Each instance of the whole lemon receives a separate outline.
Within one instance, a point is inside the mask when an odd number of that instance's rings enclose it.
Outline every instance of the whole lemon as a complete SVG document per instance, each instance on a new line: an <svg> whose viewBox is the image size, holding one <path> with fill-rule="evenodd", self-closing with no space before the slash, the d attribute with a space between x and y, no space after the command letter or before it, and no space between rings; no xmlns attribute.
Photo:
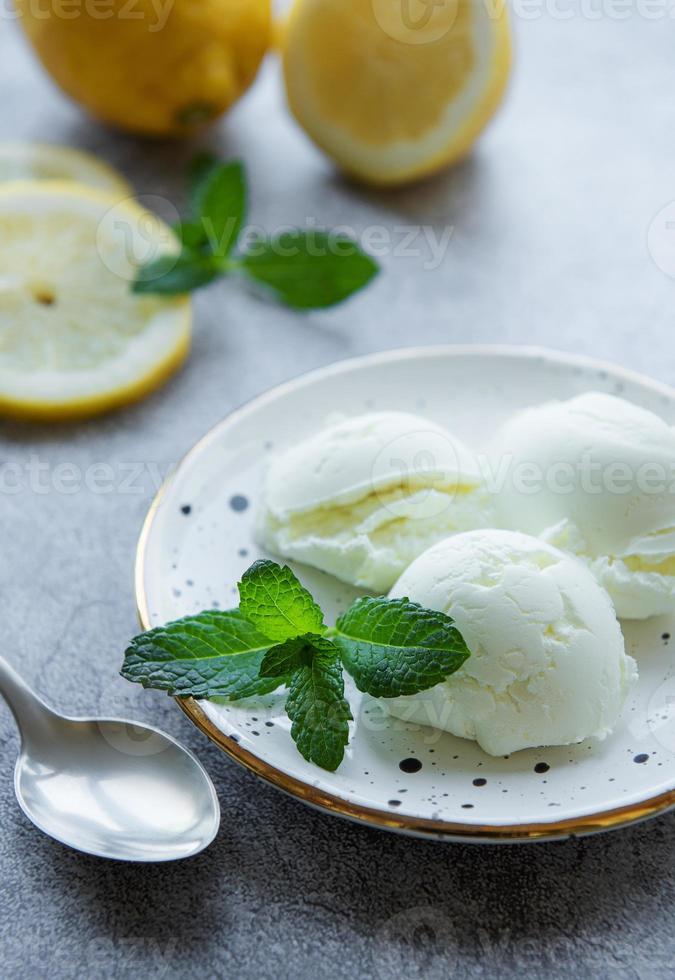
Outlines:
<svg viewBox="0 0 675 980"><path fill-rule="evenodd" d="M64 91L99 119L126 130L155 135L182 135L217 117L244 93L253 80L271 39L271 0L54 0L42 5L30 0L16 0L20 21L47 71Z"/></svg>

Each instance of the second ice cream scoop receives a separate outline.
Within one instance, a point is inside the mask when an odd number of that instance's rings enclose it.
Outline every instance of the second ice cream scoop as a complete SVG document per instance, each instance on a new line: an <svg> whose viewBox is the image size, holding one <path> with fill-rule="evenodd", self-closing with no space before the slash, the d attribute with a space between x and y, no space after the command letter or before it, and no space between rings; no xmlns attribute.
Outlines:
<svg viewBox="0 0 675 980"><path fill-rule="evenodd" d="M503 428L496 441L498 460L508 463L509 472L505 485L495 499L500 525L537 535L583 559L610 595L620 618L642 618L675 610L675 429L655 414L620 398L592 391L565 402L552 402L518 413Z"/></svg>
<svg viewBox="0 0 675 980"><path fill-rule="evenodd" d="M489 496L483 491L477 461L467 447L446 429L426 419L402 412L376 412L343 420L321 430L280 455L272 463L266 478L262 508L258 514L257 537L271 552L312 565L358 587L378 592L386 591L413 559L436 541L458 531L490 525Z"/></svg>

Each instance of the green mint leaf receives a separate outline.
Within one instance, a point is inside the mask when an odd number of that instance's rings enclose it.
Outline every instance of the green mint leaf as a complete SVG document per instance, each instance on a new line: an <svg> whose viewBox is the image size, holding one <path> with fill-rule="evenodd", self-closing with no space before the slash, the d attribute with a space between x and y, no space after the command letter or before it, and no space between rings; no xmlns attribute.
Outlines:
<svg viewBox="0 0 675 980"><path fill-rule="evenodd" d="M309 665L317 653L323 654L333 658L337 655L337 650L330 640L321 635L311 633L287 640L271 648L265 655L260 667L260 677L290 675L297 667Z"/></svg>
<svg viewBox="0 0 675 980"><path fill-rule="evenodd" d="M322 611L288 566L281 566L269 560L259 560L248 568L239 584L240 612L266 636L275 641L282 641L308 633L320 633L325 629Z"/></svg>
<svg viewBox="0 0 675 980"><path fill-rule="evenodd" d="M341 665L337 656L315 650L310 662L297 668L291 676L286 707L287 713L292 722L291 735L304 758L329 771L335 771L342 761L349 738L348 722L352 717L348 704L344 697L344 684Z"/></svg>
<svg viewBox="0 0 675 980"><path fill-rule="evenodd" d="M259 677L260 665L267 651L273 644L236 610L228 611L206 611L149 631L134 638L126 652L121 674L125 679L178 696L200 698L224 697L233 700L271 692L284 682L284 677Z"/></svg>
<svg viewBox="0 0 675 980"><path fill-rule="evenodd" d="M290 307L297 309L325 308L337 304L368 284L378 271L378 264L347 237L315 230L296 230L268 239L258 239L240 259L240 267L247 276L273 291L276 297Z"/></svg>
<svg viewBox="0 0 675 980"><path fill-rule="evenodd" d="M391 600L365 597L359 599L338 619L332 640L340 652L344 666L360 690L375 697L392 697L415 694L435 686L457 670L471 654L451 618L442 613L426 609L404 598Z"/></svg>
<svg viewBox="0 0 675 980"><path fill-rule="evenodd" d="M181 221L171 227L183 246L185 250L196 252L203 251L205 246L208 245L208 238L203 223L197 220L190 220L186 221Z"/></svg>
<svg viewBox="0 0 675 980"><path fill-rule="evenodd" d="M203 189L213 172L222 163L216 154L206 151L198 154L193 158L188 168L188 203L191 216L197 218L201 212L201 198Z"/></svg>
<svg viewBox="0 0 675 980"><path fill-rule="evenodd" d="M304 636L287 640L271 648L264 656L260 666L259 677L271 677L281 675L291 675L295 669L303 665L306 661L306 642Z"/></svg>
<svg viewBox="0 0 675 980"><path fill-rule="evenodd" d="M132 285L132 291L137 294L158 294L169 295L186 293L205 285L222 275L222 270L211 256L200 255L185 248L179 255L163 255L138 269L136 279Z"/></svg>
<svg viewBox="0 0 675 980"><path fill-rule="evenodd" d="M194 222L202 225L205 241L214 255L223 258L230 254L239 236L246 216L247 204L247 190L245 173L243 164L237 160L211 167L195 193L195 209Z"/></svg>

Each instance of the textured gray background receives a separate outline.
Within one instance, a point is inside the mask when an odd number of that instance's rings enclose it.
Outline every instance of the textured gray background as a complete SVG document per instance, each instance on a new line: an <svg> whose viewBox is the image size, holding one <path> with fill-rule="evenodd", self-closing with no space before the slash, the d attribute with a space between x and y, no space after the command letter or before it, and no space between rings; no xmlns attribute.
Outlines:
<svg viewBox="0 0 675 980"><path fill-rule="evenodd" d="M329 224L454 227L443 266L430 271L427 254L384 256L384 274L364 296L333 312L302 317L274 308L224 282L198 297L194 354L181 376L144 404L103 420L68 428L0 424L0 457L25 466L24 490L0 496L2 551L0 569L3 651L54 704L73 713L119 710L160 724L197 751L219 787L223 817L219 838L203 856L174 866L140 867L103 863L68 851L34 831L15 806L10 778L18 740L7 712L0 708L0 744L4 777L0 782L0 974L9 977L297 977L559 977L657 977L672 975L675 941L675 815L608 836L548 845L505 848L437 845L387 836L321 816L258 782L214 749L164 696L136 691L116 677L122 649L136 627L131 569L136 538L158 476L231 408L273 384L336 358L413 343L468 342L539 343L611 359L674 383L673 306L675 283L655 267L647 247L647 230L656 213L675 196L675 25L670 17L612 16L556 18L542 6L539 19L517 22L516 67L507 105L469 160L453 172L412 189L371 194L339 179L285 115L274 65L269 64L252 93L201 143L246 158L253 185L253 219L270 227L311 217ZM74 144L95 150L125 171L139 190L181 201L181 167L196 147L147 144L109 133L86 119L49 85L9 21L0 23L0 138L30 137ZM118 489L109 495L59 492L59 462L82 468L104 461L113 465ZM133 466L143 472L124 493Z"/></svg>

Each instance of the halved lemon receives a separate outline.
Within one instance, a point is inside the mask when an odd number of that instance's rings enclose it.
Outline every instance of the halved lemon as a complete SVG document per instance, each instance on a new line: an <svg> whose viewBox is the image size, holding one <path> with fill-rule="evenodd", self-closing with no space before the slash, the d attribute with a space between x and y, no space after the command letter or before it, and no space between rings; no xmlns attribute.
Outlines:
<svg viewBox="0 0 675 980"><path fill-rule="evenodd" d="M130 185L115 169L91 154L65 146L26 142L0 142L0 181L31 179L67 180L79 182L100 190L116 194L121 197L133 196L133 191Z"/></svg>
<svg viewBox="0 0 675 980"><path fill-rule="evenodd" d="M311 138L346 171L373 184L397 184L435 172L466 153L501 101L510 69L510 37L504 0L296 0L287 23L282 48L285 83L290 109Z"/></svg>
<svg viewBox="0 0 675 980"><path fill-rule="evenodd" d="M178 248L172 231L155 215L135 203L72 182L24 181L0 184L0 412L30 419L64 419L96 414L137 400L161 384L182 362L190 346L191 308L189 298L132 294L131 285L138 265Z"/></svg>

